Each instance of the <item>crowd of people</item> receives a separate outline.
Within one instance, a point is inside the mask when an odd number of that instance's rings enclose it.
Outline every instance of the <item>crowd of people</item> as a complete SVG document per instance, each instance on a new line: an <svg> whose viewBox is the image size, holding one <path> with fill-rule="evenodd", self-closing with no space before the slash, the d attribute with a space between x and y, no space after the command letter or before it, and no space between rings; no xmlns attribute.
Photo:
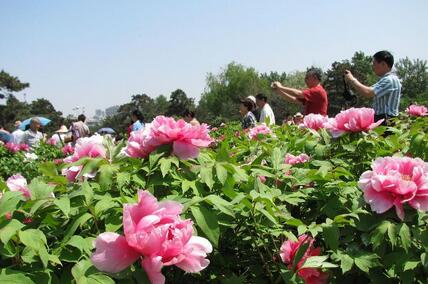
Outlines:
<svg viewBox="0 0 428 284"><path fill-rule="evenodd" d="M372 86L366 86L357 80L349 70L346 70L344 76L346 83L353 87L358 94L365 97L373 98L373 108L375 112L375 122L383 118L383 124L387 125L390 119L398 116L401 93L401 84L397 76L392 71L394 63L394 57L389 51L379 51L373 55L372 67L379 80ZM326 91L321 84L322 76L322 71L316 68L312 68L307 71L305 78L306 89L301 90L282 85L279 81L272 82L271 86L273 93L281 97L290 103L302 105L304 114L303 116L300 112L292 116L288 116L284 122L288 124L300 124L304 116L312 113L326 116L328 109L328 96ZM256 97L249 96L241 101L239 110L242 117L241 124L243 129L254 127L257 122L269 124L275 124L275 115L268 103L266 95L259 93Z"/></svg>
<svg viewBox="0 0 428 284"><path fill-rule="evenodd" d="M349 70L345 71L344 78L346 83L353 87L359 95L373 99L373 108L375 112L375 121L383 119L383 124L387 124L391 118L398 116L401 93L401 83L392 70L394 63L394 56L389 51L380 51L373 55L373 69L379 80L372 86L366 86L357 80ZM328 94L321 84L322 76L321 70L313 67L307 71L305 78L306 89L302 90L289 87L277 81L271 83L273 93L291 103L301 105L303 114L299 112L294 115L289 115L282 123L291 124L301 124L305 115L316 114L327 115L328 107ZM276 125L275 113L268 102L268 98L264 93L259 93L255 96L251 95L240 101L239 111L242 117L241 123L242 129L252 128L258 123L264 123L268 125ZM15 130L11 133L0 127L0 141L4 143L26 144L32 147L42 140L47 140L46 136L40 130L42 126L40 120L36 117L31 119L28 129L22 130L20 121L16 121ZM82 113L68 129L64 124L54 133L50 139L63 145L69 142L75 143L78 138L90 136L90 131L85 122L86 118ZM141 111L135 109L130 115L131 121L128 127L128 136L134 131L143 130L146 125ZM181 117L187 122L193 125L200 125L193 110L185 109Z"/></svg>
<svg viewBox="0 0 428 284"><path fill-rule="evenodd" d="M48 141L53 144L64 145L69 142L74 143L81 137L88 137L91 133L85 122L87 118L82 114L78 116L76 123L74 122L68 127L64 125L60 125L59 129L54 132L49 139L46 134L42 132L42 121L37 117L31 118L29 125L22 127L22 121L16 121L14 125L16 129L10 132L2 127L0 129L0 143L27 144L31 149L42 141Z"/></svg>

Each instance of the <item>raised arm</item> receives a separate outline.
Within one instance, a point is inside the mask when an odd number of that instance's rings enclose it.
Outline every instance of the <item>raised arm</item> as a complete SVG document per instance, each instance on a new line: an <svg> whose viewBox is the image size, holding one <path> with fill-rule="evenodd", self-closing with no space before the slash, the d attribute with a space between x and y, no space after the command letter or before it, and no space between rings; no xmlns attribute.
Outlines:
<svg viewBox="0 0 428 284"><path fill-rule="evenodd" d="M288 94L289 95L294 96L294 97L299 99L304 98L303 92L301 90L284 86L279 82L274 82L273 85L275 89L278 89Z"/></svg>
<svg viewBox="0 0 428 284"><path fill-rule="evenodd" d="M372 87L366 86L357 80L348 69L345 72L345 78L350 85L353 86L357 93L358 93L362 96L369 98L371 98L375 96L375 95L374 91Z"/></svg>

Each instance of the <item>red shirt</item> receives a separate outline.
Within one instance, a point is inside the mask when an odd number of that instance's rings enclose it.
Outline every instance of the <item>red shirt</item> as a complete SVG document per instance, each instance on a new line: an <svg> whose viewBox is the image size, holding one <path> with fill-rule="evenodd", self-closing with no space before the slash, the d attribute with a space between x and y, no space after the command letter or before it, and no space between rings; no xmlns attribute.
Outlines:
<svg viewBox="0 0 428 284"><path fill-rule="evenodd" d="M328 103L327 93L324 88L320 85L318 85L315 87L307 89L302 92L304 98L298 100L302 102L305 107L305 115L312 113L316 114L327 115Z"/></svg>

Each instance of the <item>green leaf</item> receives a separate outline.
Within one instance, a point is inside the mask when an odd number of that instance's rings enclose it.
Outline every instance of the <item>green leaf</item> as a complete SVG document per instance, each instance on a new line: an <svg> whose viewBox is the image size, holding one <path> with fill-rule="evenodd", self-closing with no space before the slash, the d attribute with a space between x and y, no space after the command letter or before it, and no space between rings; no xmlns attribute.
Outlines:
<svg viewBox="0 0 428 284"><path fill-rule="evenodd" d="M164 178L167 175L171 167L171 160L168 158L165 158L161 159L160 163L160 167L162 175Z"/></svg>
<svg viewBox="0 0 428 284"><path fill-rule="evenodd" d="M15 219L11 219L6 226L5 226L1 229L0 230L0 239L4 244L8 243L8 242L12 236L13 237L19 230L25 226L25 225Z"/></svg>
<svg viewBox="0 0 428 284"><path fill-rule="evenodd" d="M31 199L34 200L52 198L52 193L54 189L54 186L49 185L42 181L36 178L32 180L28 187L30 187L29 188L31 192Z"/></svg>
<svg viewBox="0 0 428 284"><path fill-rule="evenodd" d="M123 186L130 182L131 177L130 173L126 172L119 172L118 174L117 172L116 178L119 189L120 188L125 187Z"/></svg>
<svg viewBox="0 0 428 284"><path fill-rule="evenodd" d="M233 207L230 203L219 196L217 195L210 195L205 198L205 199L215 207L219 209L223 213L228 215L234 217Z"/></svg>
<svg viewBox="0 0 428 284"><path fill-rule="evenodd" d="M106 275L102 274L92 274L87 277L88 284L115 284L115 281L111 278Z"/></svg>
<svg viewBox="0 0 428 284"><path fill-rule="evenodd" d="M63 212L66 217L68 217L68 215L70 212L70 202L69 198L65 197L61 197L63 198L55 199L53 203Z"/></svg>
<svg viewBox="0 0 428 284"><path fill-rule="evenodd" d="M76 248L82 252L86 244L86 241L81 236L77 235L73 235L70 239L66 244L72 246Z"/></svg>
<svg viewBox="0 0 428 284"><path fill-rule="evenodd" d="M43 200L37 200L33 205L31 208L30 213L31 215L35 215L33 214L43 205L48 202L50 201L46 199L41 199Z"/></svg>
<svg viewBox="0 0 428 284"><path fill-rule="evenodd" d="M299 269L299 270L305 268L332 268L337 267L337 265L327 262L324 261L329 257L327 256L311 256L306 259L304 263Z"/></svg>
<svg viewBox="0 0 428 284"><path fill-rule="evenodd" d="M220 233L217 216L210 210L202 206L192 206L190 208L193 215L198 226L207 237L211 241L215 247L218 247L218 241Z"/></svg>
<svg viewBox="0 0 428 284"><path fill-rule="evenodd" d="M114 173L118 170L118 166L117 165L105 164L103 165L101 165L99 169L100 171L99 182L102 188L108 188L111 186L112 182L112 178Z"/></svg>
<svg viewBox="0 0 428 284"><path fill-rule="evenodd" d="M394 223L390 223L388 227L388 231L387 232L393 249L396 245L397 241L397 227Z"/></svg>
<svg viewBox="0 0 428 284"><path fill-rule="evenodd" d="M100 216L101 216L103 212L111 208L113 208L118 205L116 203L116 202L112 200L113 199L109 196L107 196L98 202L97 202L94 209L95 209L95 215L99 217Z"/></svg>
<svg viewBox="0 0 428 284"><path fill-rule="evenodd" d="M81 186L81 190L82 192L85 197L86 205L91 205L94 193L92 188L90 184L85 180L82 184Z"/></svg>
<svg viewBox="0 0 428 284"><path fill-rule="evenodd" d="M68 240L74 233L77 229L78 227L84 224L90 219L92 218L92 215L88 213L85 213L78 218L70 225L69 226L65 233L64 240Z"/></svg>
<svg viewBox="0 0 428 284"><path fill-rule="evenodd" d="M4 274L0 274L0 283L9 284L35 284L31 279L27 277L22 273L14 273L12 274L7 274L9 275Z"/></svg>
<svg viewBox="0 0 428 284"><path fill-rule="evenodd" d="M46 238L43 232L39 230L35 229L30 229L23 231L19 231L19 237L21 242L28 247L32 248L36 251L38 251L47 243Z"/></svg>
<svg viewBox="0 0 428 284"><path fill-rule="evenodd" d="M19 202L20 201L24 199L22 193L20 192L16 192L8 191L3 194L2 198L0 198L0 217L4 216L7 213L12 213L14 212Z"/></svg>
<svg viewBox="0 0 428 284"><path fill-rule="evenodd" d="M403 271L412 270L416 268L421 262L419 261L409 261L405 262L405 263Z"/></svg>
<svg viewBox="0 0 428 284"><path fill-rule="evenodd" d="M411 245L411 237L409 227L404 223L402 223L399 230L399 234L403 248L407 253Z"/></svg>
<svg viewBox="0 0 428 284"><path fill-rule="evenodd" d="M203 183L205 183L211 190L214 184L212 173L212 168L206 167L201 167L200 172L201 179Z"/></svg>
<svg viewBox="0 0 428 284"><path fill-rule="evenodd" d="M278 170L283 161L283 156L282 158L281 152L279 148L275 147L272 152L272 158L271 156L272 161L272 165L275 170Z"/></svg>
<svg viewBox="0 0 428 284"><path fill-rule="evenodd" d="M216 173L218 180L222 183L220 184L224 185L227 179L227 175L228 175L227 171L220 163L216 163L215 168L216 166Z"/></svg>
<svg viewBox="0 0 428 284"><path fill-rule="evenodd" d="M339 241L339 231L338 227L334 224L330 224L330 225L323 226L323 229L324 239L328 247L333 250L337 250L338 249Z"/></svg>
<svg viewBox="0 0 428 284"><path fill-rule="evenodd" d="M390 222L388 221L383 221L382 223L377 226L375 230L371 233L371 241L373 245L373 248L376 248L380 246L384 239L384 236L388 229L390 225Z"/></svg>
<svg viewBox="0 0 428 284"><path fill-rule="evenodd" d="M73 276L77 283L79 283L81 278L86 278L85 275L86 271L92 266L91 262L89 260L85 259L80 261L72 267L71 272Z"/></svg>
<svg viewBox="0 0 428 284"><path fill-rule="evenodd" d="M367 253L366 254L362 254L354 259L355 265L363 271L367 273L368 273L370 268L381 266L378 260L379 257L375 254L371 254Z"/></svg>
<svg viewBox="0 0 428 284"><path fill-rule="evenodd" d="M340 253L338 256L341 262L341 266L342 272L343 274L352 269L354 262L353 258L346 254Z"/></svg>
<svg viewBox="0 0 428 284"><path fill-rule="evenodd" d="M304 255L308 248L310 244L310 243L306 238L299 247L295 255L293 262L292 269L294 271L296 269L297 265L300 261Z"/></svg>

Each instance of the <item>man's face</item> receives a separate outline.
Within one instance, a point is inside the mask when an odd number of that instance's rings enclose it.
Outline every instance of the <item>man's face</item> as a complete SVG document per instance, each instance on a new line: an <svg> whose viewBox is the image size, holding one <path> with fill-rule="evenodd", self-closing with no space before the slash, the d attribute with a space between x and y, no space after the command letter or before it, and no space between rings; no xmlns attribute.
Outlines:
<svg viewBox="0 0 428 284"><path fill-rule="evenodd" d="M382 76L388 72L390 71L390 69L386 63L386 62L383 61L379 62L375 59L373 59L372 64L373 69L374 73L378 76Z"/></svg>
<svg viewBox="0 0 428 284"><path fill-rule="evenodd" d="M318 85L319 81L316 77L315 75L311 74L306 74L305 78L305 82L306 84L309 88L314 87L317 85Z"/></svg>
<svg viewBox="0 0 428 284"><path fill-rule="evenodd" d="M35 121L32 121L30 127L33 131L35 131L39 130L41 126L39 122Z"/></svg>
<svg viewBox="0 0 428 284"><path fill-rule="evenodd" d="M256 97L256 104L259 108L263 108L264 104L265 106L265 101L263 100L257 99Z"/></svg>

